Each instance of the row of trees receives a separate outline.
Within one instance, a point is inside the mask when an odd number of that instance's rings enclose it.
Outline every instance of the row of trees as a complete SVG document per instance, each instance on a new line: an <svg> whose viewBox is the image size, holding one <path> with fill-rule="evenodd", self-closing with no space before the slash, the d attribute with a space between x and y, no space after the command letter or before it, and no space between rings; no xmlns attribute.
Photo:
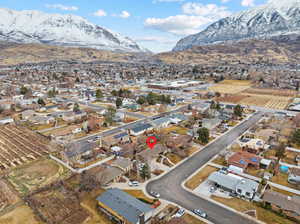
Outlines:
<svg viewBox="0 0 300 224"><path fill-rule="evenodd" d="M150 105L154 105L158 103L165 104L171 104L172 102L171 97L168 95L162 95L150 92L147 96L140 96L137 101L138 104L142 105L146 104L146 103Z"/></svg>

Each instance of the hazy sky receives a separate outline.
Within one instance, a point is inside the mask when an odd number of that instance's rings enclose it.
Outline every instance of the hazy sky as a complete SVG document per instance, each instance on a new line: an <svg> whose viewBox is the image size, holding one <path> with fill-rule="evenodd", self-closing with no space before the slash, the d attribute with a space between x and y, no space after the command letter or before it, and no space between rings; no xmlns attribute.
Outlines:
<svg viewBox="0 0 300 224"><path fill-rule="evenodd" d="M248 9L257 5L264 4L268 0L196 0L192 1L188 0L71 0L4 0L0 0L0 7L18 10L38 10L50 13L54 13L75 14L83 17L94 23L127 36L136 41L142 46L147 48L154 52L159 52L171 50L179 39L187 35L196 33L202 30L209 24L219 19L227 16L238 11Z"/></svg>

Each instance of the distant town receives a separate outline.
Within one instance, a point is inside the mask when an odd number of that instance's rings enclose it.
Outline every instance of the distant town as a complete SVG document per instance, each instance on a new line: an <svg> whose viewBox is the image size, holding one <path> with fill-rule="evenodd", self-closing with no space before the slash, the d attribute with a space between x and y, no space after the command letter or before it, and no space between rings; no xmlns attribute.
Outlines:
<svg viewBox="0 0 300 224"><path fill-rule="evenodd" d="M58 61L45 63L0 67L0 166L1 172L0 187L0 223L17 223L20 216L23 223L74 224L150 223L159 224L244 223L300 223L300 123L299 70L287 66L276 73L276 66L270 67L260 77L259 68L238 66L220 66L180 65L106 62L88 63ZM153 148L146 144L149 137L156 140ZM3 220L16 220L9 222Z"/></svg>

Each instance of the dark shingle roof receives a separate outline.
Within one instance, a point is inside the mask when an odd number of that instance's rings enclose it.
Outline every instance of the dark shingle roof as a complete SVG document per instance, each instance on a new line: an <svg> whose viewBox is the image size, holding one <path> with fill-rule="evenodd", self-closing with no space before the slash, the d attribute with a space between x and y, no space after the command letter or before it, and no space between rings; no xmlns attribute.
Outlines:
<svg viewBox="0 0 300 224"><path fill-rule="evenodd" d="M152 125L148 123L143 123L145 124L141 124L137 125L131 129L132 131L137 133L141 131L145 130L152 127Z"/></svg>
<svg viewBox="0 0 300 224"><path fill-rule="evenodd" d="M99 196L98 195L97 200L110 208L130 222L134 224L138 222L139 216L144 213L146 213L154 209L150 207L150 206L142 202L128 194L116 188L113 188L108 190Z"/></svg>

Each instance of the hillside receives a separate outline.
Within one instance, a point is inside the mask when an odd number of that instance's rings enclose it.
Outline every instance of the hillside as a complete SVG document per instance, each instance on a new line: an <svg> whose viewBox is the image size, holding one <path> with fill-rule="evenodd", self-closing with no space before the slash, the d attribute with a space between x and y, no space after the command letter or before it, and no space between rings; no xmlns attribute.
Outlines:
<svg viewBox="0 0 300 224"><path fill-rule="evenodd" d="M132 56L134 53L120 53L108 51L99 50L87 48L64 47L58 46L53 46L41 44L18 44L14 43L0 42L0 65L13 65L23 63L35 63L51 61L56 60L71 60L87 62L100 60L105 61L128 61L127 57Z"/></svg>
<svg viewBox="0 0 300 224"><path fill-rule="evenodd" d="M228 64L237 64L241 63L246 64L261 64L265 63L270 64L270 63L277 64L298 64L300 60L300 36L282 36L271 39L273 40L246 40L235 42L211 45L199 46L194 46L193 48L181 51L162 53L155 56L166 63L177 64L209 64L213 65Z"/></svg>

